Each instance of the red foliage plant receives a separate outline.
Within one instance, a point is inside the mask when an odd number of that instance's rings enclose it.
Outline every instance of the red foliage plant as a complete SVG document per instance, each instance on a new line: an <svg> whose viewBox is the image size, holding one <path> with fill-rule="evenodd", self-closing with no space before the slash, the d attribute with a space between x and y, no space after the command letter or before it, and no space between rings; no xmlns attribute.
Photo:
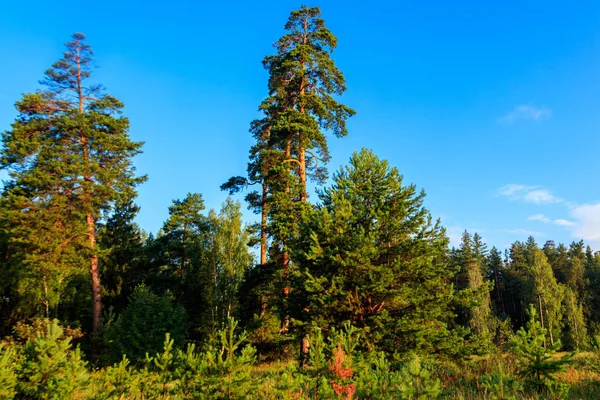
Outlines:
<svg viewBox="0 0 600 400"><path fill-rule="evenodd" d="M341 381L352 378L353 374L352 368L344 367L345 354L339 342L337 348L333 352L333 362L329 362L329 369L337 379L341 380ZM336 395L339 397L345 396L345 399L351 400L356 390L355 384L343 385L338 383L334 380L331 380L330 382Z"/></svg>

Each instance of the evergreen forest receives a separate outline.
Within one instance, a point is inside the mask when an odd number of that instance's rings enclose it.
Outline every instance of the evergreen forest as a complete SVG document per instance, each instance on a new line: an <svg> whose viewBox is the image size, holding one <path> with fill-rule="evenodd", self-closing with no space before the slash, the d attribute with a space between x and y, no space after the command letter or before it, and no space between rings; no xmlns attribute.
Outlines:
<svg viewBox="0 0 600 400"><path fill-rule="evenodd" d="M137 226L137 190L149 177L137 172L134 161L145 145L130 138L126 106L94 77L94 53L84 34L75 32L42 76L38 90L16 99L14 123L1 135L0 168L5 175L0 198L0 399L563 399L600 398L600 254L582 241L567 243L518 241L503 249L488 246L477 232L464 232L459 246L451 246L445 227L425 207L425 189L404 180L400 170L368 149L358 149L341 169L328 173L329 148L351 132L346 124L359 111L344 102L346 79L334 60L337 37L329 30L319 8L303 6L291 12L280 37L262 63L268 75L257 120L248 121L252 141L246 169L212 190L227 198L219 210L206 210L201 192L173 200L161 229L154 236Z"/></svg>

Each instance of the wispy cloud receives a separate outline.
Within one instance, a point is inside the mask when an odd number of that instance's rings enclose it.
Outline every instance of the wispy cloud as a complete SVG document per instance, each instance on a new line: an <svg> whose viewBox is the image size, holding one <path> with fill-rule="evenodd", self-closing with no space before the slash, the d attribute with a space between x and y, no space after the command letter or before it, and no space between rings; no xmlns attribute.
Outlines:
<svg viewBox="0 0 600 400"><path fill-rule="evenodd" d="M537 221L545 223L550 223L561 226L569 227L571 226L575 226L576 224L575 222L564 219L554 219L554 220L548 217L543 214L536 214L529 217L528 216L528 220L533 221Z"/></svg>
<svg viewBox="0 0 600 400"><path fill-rule="evenodd" d="M552 222L555 224L561 226L575 226L576 224L575 222L563 219L557 219Z"/></svg>
<svg viewBox="0 0 600 400"><path fill-rule="evenodd" d="M537 237L545 236L545 234L541 232L531 230L521 229L509 229L505 230L504 231L504 232L516 235L523 236L539 236Z"/></svg>
<svg viewBox="0 0 600 400"><path fill-rule="evenodd" d="M536 186L517 184L509 184L499 188L496 195L506 197L510 200L518 200L536 204L555 204L564 202L564 199L553 195L551 192L546 189Z"/></svg>
<svg viewBox="0 0 600 400"><path fill-rule="evenodd" d="M546 224L552 224L563 228L568 231L570 236L578 240L582 239L596 249L600 251L600 202L587 204L580 204L554 195L549 191L540 186L517 184L508 184L498 189L496 193L496 197L504 197L512 201L521 201L540 205L551 204L560 204L569 214L571 218L551 218L541 213L530 215L526 220L533 221L537 221ZM544 236L543 233L531 230L523 229L504 230L504 232L516 235L539 236Z"/></svg>
<svg viewBox="0 0 600 400"><path fill-rule="evenodd" d="M551 110L544 106L540 107L537 107L531 104L526 104L517 106L514 110L503 117L499 119L501 123L508 124L513 123L519 120L532 120L536 121L549 118L551 115Z"/></svg>
<svg viewBox="0 0 600 400"><path fill-rule="evenodd" d="M542 214L536 214L529 217L528 216L528 220L534 221L538 221L546 223L548 223L552 221L547 217Z"/></svg>

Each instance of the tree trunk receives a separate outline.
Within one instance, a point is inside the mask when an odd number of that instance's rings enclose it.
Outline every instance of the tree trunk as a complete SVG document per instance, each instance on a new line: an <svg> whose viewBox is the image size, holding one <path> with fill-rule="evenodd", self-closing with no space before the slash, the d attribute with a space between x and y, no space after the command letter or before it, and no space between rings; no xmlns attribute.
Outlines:
<svg viewBox="0 0 600 400"><path fill-rule="evenodd" d="M261 229L261 247L260 264L265 265L267 261L267 224L268 206L266 201L268 193L267 185L263 178L262 188L262 192Z"/></svg>
<svg viewBox="0 0 600 400"><path fill-rule="evenodd" d="M299 158L300 168L301 198L301 202L307 202L307 190L306 186L307 182L306 173L306 147L304 141L304 136L301 132L298 139L299 141L299 152L298 156ZM306 84L306 76L303 74L300 84L300 104L299 110L301 114L305 114L304 103L304 99ZM307 45L308 29L308 19L306 18L303 24L304 31L302 40L304 45ZM302 69L305 70L305 64L303 59L301 59Z"/></svg>
<svg viewBox="0 0 600 400"><path fill-rule="evenodd" d="M84 203L87 211L86 218L88 242L89 242L91 255L90 260L90 271L92 290L92 331L93 335L92 342L92 359L96 361L97 351L96 341L100 329L101 321L101 310L102 306L101 299L101 285L99 269L99 261L96 252L96 234L95 227L96 221L92 214L91 197L91 192L89 186L92 182L89 161L89 152L87 146L87 139L81 131L81 142L84 166ZM76 60L77 66L77 92L79 103L79 113L84 114L84 108L85 96L83 92L80 49L78 47Z"/></svg>
<svg viewBox="0 0 600 400"><path fill-rule="evenodd" d="M101 321L101 310L102 306L101 297L101 287L98 256L95 252L96 245L95 220L91 214L87 214L86 219L88 231L88 240L92 254L90 260L90 272L92 288L93 316L92 324L93 326L93 339L96 339L100 329ZM93 342L92 354L92 358L96 360L96 344Z"/></svg>
<svg viewBox="0 0 600 400"><path fill-rule="evenodd" d="M538 299L540 316L541 326L543 330L544 328L544 321L542 303L541 297L538 293ZM546 344L545 335L544 337L544 344L543 342L544 348L546 348ZM548 330L549 332L551 331L549 330Z"/></svg>
<svg viewBox="0 0 600 400"><path fill-rule="evenodd" d="M268 195L268 187L266 179L268 172L268 164L263 171L262 183L261 214L261 250L260 261L261 265L265 265L267 261L267 248L268 244L267 229L267 221L269 210L268 201L267 203ZM261 138L265 147L268 146L268 142L270 139L271 126L267 126L264 130Z"/></svg>
<svg viewBox="0 0 600 400"><path fill-rule="evenodd" d="M501 313L504 314L505 312L502 296L500 288L500 283L498 270L497 266L494 270L495 283L496 299L497 303L500 308Z"/></svg>
<svg viewBox="0 0 600 400"><path fill-rule="evenodd" d="M301 144L300 147L299 159L300 167L300 171L301 195L300 199L302 203L307 201L307 191L306 184L307 186L306 169L306 152L304 147L302 144L303 139L303 135L299 135L299 139Z"/></svg>

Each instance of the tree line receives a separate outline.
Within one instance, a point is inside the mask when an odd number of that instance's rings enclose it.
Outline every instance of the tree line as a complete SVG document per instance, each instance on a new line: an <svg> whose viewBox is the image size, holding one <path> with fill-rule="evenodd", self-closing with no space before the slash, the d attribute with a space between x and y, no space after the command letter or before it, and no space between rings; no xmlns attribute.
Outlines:
<svg viewBox="0 0 600 400"><path fill-rule="evenodd" d="M74 339L97 366L119 360L124 353L135 363L163 349L165 334L180 348L185 343L210 344L235 320L244 328L261 361L306 357L314 343L314 331L331 338L346 328L361 333L360 349L392 357L410 353L455 359L504 351L516 332L537 317L545 332L543 347L575 351L596 347L600 324L600 254L578 241L567 246L548 241L541 247L532 239L514 243L503 253L495 247L489 250L478 234L463 233L461 245L451 248L444 228L424 206L425 192L405 181L398 170L366 148L354 153L347 166L334 173L328 186L329 138L348 135L347 122L356 112L340 102L346 87L344 76L332 58L338 39L328 30L318 8L303 7L291 13L283 35L262 63L269 74L266 97L259 105L260 117L249 124L254 143L250 150L246 174L231 178L220 187L232 196L242 193L249 209L259 216L257 224L244 224L241 203L228 197L219 211L205 209L201 193L191 193L172 202L167 219L156 236L146 233L133 221L140 208L135 204L136 188L148 178L137 173L133 161L144 145L131 139L123 104L92 79L93 52L82 33L73 34L62 57L46 71L39 90L16 101L17 116L10 129L2 134L0 165L8 174L0 199L0 333L8 335L24 321L39 318L55 319L83 333ZM312 181L318 188L317 201L310 202L307 186ZM251 248L260 248L257 260Z"/></svg>

